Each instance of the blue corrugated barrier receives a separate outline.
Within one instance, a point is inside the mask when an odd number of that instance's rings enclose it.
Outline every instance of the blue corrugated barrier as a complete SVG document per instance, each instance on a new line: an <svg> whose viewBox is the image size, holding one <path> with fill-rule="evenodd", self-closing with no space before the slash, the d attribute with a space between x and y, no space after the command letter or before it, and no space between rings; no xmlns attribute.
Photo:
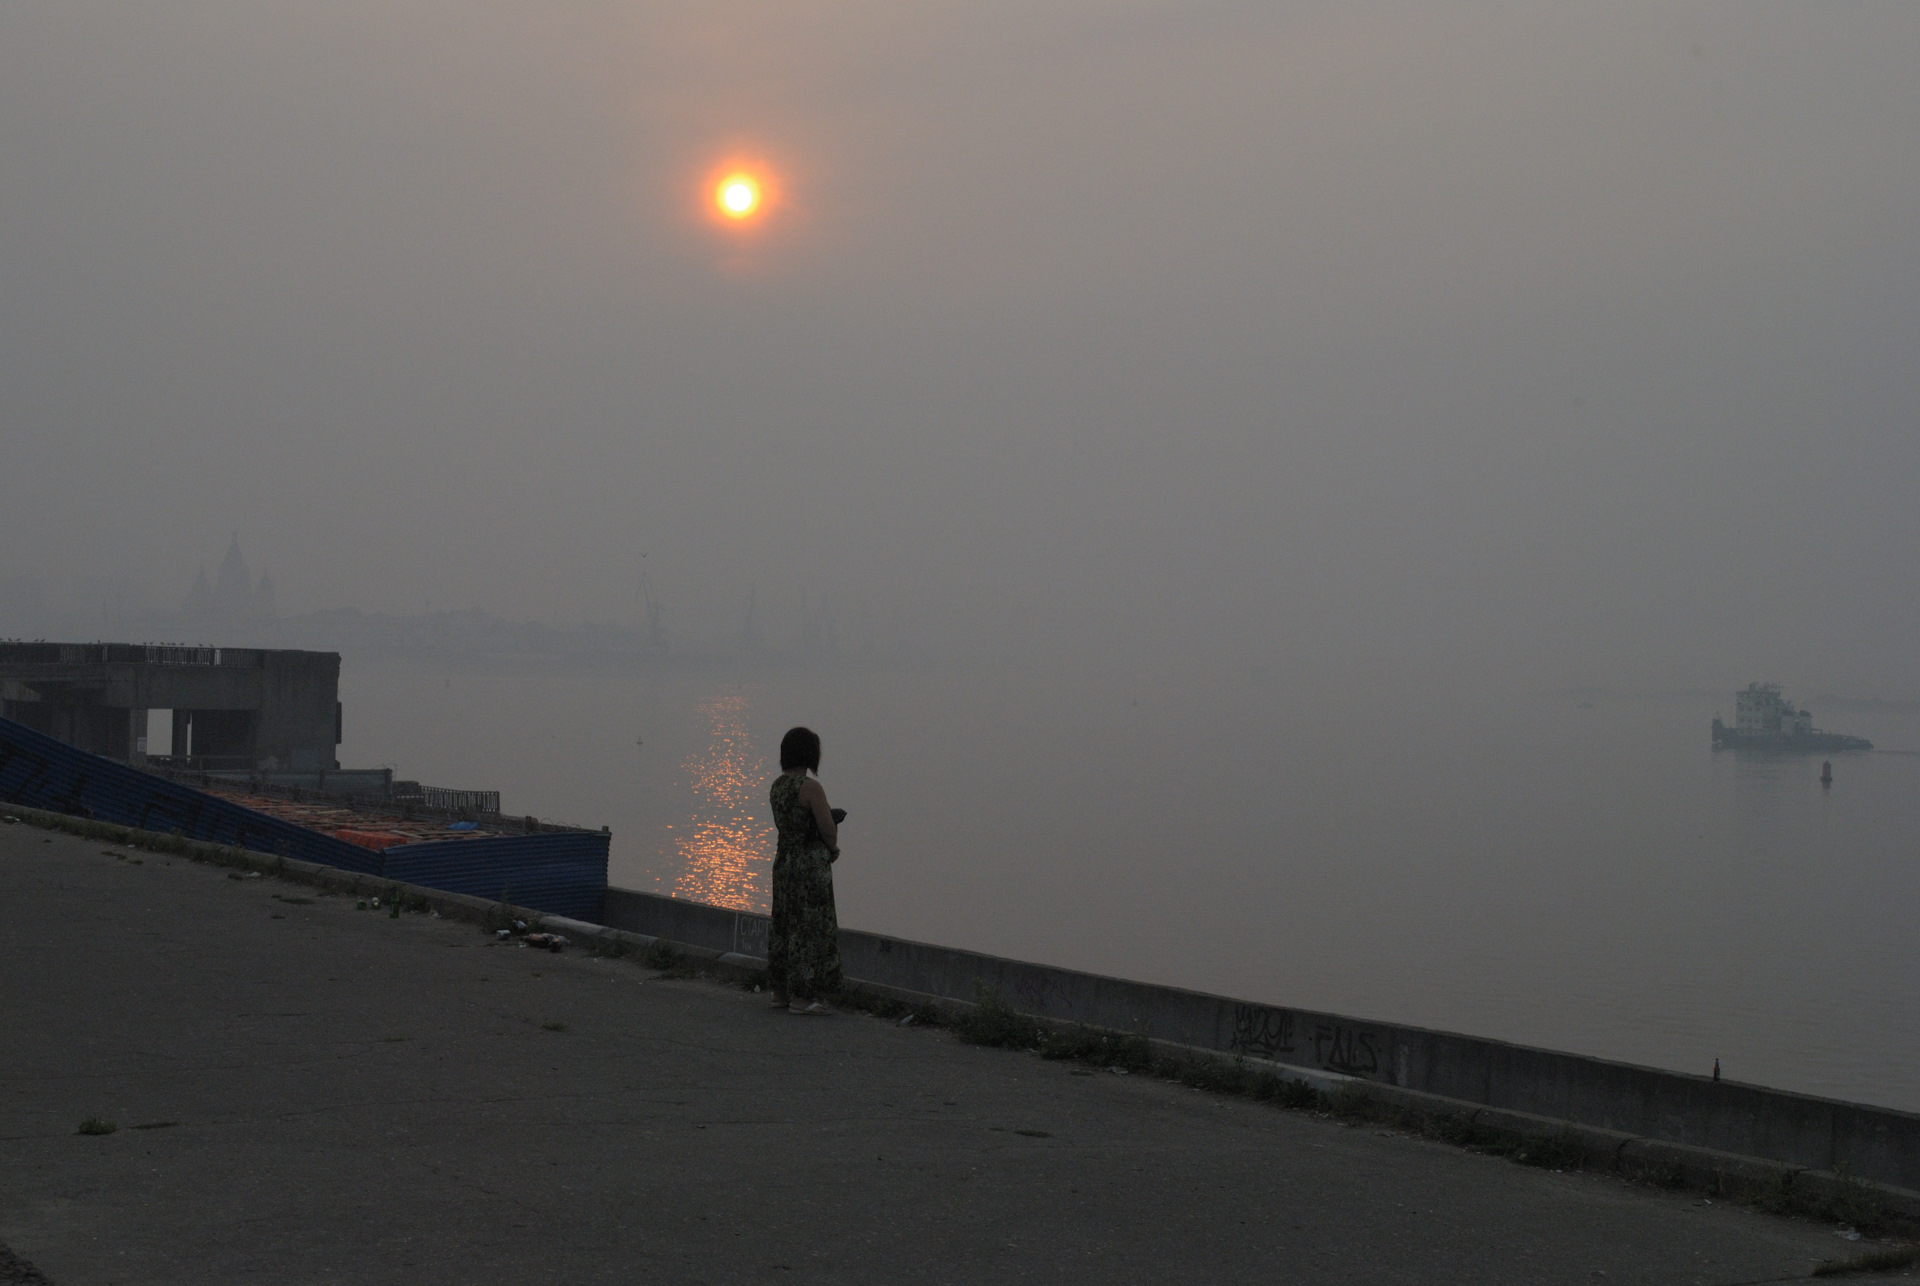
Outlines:
<svg viewBox="0 0 1920 1286"><path fill-rule="evenodd" d="M599 920L607 882L609 833L586 831L563 831L410 844L385 850L381 876L407 883L489 899L591 922Z"/></svg>
<svg viewBox="0 0 1920 1286"><path fill-rule="evenodd" d="M606 885L609 836L606 832L564 831L409 844L375 852L73 747L12 721L0 718L0 799L16 804L322 864L447 891L506 901L534 910L588 920L598 919Z"/></svg>

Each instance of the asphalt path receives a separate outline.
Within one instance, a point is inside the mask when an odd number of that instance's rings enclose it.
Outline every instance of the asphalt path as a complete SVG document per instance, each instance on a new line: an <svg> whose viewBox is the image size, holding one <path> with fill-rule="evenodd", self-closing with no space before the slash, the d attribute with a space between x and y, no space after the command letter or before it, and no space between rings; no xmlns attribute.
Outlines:
<svg viewBox="0 0 1920 1286"><path fill-rule="evenodd" d="M1868 1247L1838 1239L1833 1228L1590 1174L1548 1172L1375 1128L995 1049L861 1015L790 1017L730 983L663 977L637 964L498 944L466 922L357 909L354 898L21 825L0 826L0 1240L57 1286L117 1283L846 1283L1151 1282L1704 1284L1787 1282ZM114 1123L111 1134L78 1133L87 1118Z"/></svg>

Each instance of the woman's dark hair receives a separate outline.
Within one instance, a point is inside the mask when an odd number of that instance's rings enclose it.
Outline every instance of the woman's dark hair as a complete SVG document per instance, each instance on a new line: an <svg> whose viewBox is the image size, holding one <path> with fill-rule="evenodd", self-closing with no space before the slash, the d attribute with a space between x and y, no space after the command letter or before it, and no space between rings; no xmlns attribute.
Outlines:
<svg viewBox="0 0 1920 1286"><path fill-rule="evenodd" d="M804 726L791 728L783 737L780 747L780 764L783 772L790 772L803 768L818 771L821 745L818 735Z"/></svg>

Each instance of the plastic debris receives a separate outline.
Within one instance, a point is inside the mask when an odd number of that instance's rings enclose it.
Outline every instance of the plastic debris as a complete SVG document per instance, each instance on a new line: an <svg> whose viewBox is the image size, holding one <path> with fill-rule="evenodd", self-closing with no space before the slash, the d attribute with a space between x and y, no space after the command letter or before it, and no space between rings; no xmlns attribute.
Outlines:
<svg viewBox="0 0 1920 1286"><path fill-rule="evenodd" d="M243 878L248 879L258 879L263 878L261 872L253 871L244 875Z"/></svg>
<svg viewBox="0 0 1920 1286"><path fill-rule="evenodd" d="M5 824L10 825L18 824L19 818L8 814L4 819Z"/></svg>
<svg viewBox="0 0 1920 1286"><path fill-rule="evenodd" d="M454 832L467 832L477 830L477 823L467 821L450 823L445 829Z"/></svg>
<svg viewBox="0 0 1920 1286"><path fill-rule="evenodd" d="M1862 1234L1852 1227L1844 1227L1835 1231L1835 1235L1845 1240L1852 1241L1858 1241L1862 1239Z"/></svg>
<svg viewBox="0 0 1920 1286"><path fill-rule="evenodd" d="M514 931L519 932L523 932L528 928L527 923L523 920L516 919L514 922Z"/></svg>
<svg viewBox="0 0 1920 1286"><path fill-rule="evenodd" d="M1112 1074L1125 1076L1129 1074L1128 1069L1116 1066L1110 1066L1107 1070Z"/></svg>
<svg viewBox="0 0 1920 1286"><path fill-rule="evenodd" d="M897 1025L902 1027L913 1026L916 1020L914 1014L909 1014L899 1020Z"/></svg>
<svg viewBox="0 0 1920 1286"><path fill-rule="evenodd" d="M496 939L504 940L511 937L511 930L505 929L500 929L495 932Z"/></svg>
<svg viewBox="0 0 1920 1286"><path fill-rule="evenodd" d="M381 904L380 900L377 896L370 899L370 904L373 909L379 909Z"/></svg>
<svg viewBox="0 0 1920 1286"><path fill-rule="evenodd" d="M562 935L542 932L527 935L525 939L525 945L537 948L546 949L559 954L568 943L568 939Z"/></svg>

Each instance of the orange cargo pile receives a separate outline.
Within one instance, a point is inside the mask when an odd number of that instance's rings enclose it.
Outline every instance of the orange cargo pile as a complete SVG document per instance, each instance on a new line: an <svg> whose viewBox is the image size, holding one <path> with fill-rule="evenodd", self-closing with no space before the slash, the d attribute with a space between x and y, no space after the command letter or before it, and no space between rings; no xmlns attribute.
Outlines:
<svg viewBox="0 0 1920 1286"><path fill-rule="evenodd" d="M407 836L387 831L373 831L350 829L340 829L332 832L334 837L355 845L377 851L383 851L388 847L415 842Z"/></svg>
<svg viewBox="0 0 1920 1286"><path fill-rule="evenodd" d="M489 832L477 829L453 830L447 822L435 819L412 818L365 807L359 809L311 798L298 801L253 794L243 789L216 782L206 789L244 806L318 832L376 851L400 844L485 837Z"/></svg>

